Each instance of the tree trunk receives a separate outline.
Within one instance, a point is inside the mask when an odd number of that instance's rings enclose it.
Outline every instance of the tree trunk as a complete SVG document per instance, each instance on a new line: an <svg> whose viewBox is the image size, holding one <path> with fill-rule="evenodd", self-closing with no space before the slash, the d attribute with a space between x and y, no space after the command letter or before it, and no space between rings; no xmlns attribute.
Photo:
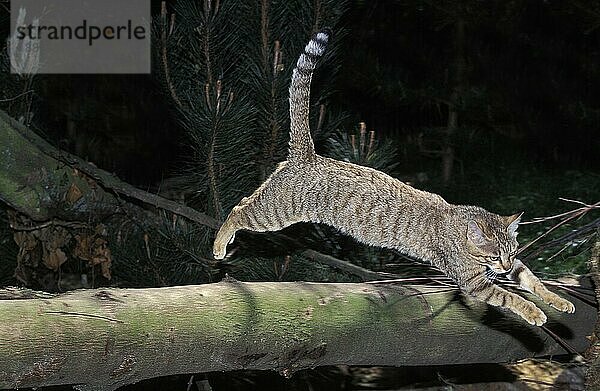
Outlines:
<svg viewBox="0 0 600 391"><path fill-rule="evenodd" d="M453 143L453 139L458 127L458 106L460 102L461 95L464 88L466 68L465 47L466 36L465 35L465 23L464 19L460 18L455 23L454 42L455 58L453 66L454 70L452 91L448 108L448 119L443 149L442 150L442 177L444 184L448 184L451 180L455 157L455 152Z"/></svg>
<svg viewBox="0 0 600 391"><path fill-rule="evenodd" d="M457 299L457 291L423 286L400 287L388 284L246 283L228 279L216 284L148 289L111 289L81 290L58 295L19 290L0 290L0 388L35 387L63 384L84 384L93 389L109 390L144 379L173 374L246 369L274 369L287 376L300 369L336 364L393 366L504 362L535 356L563 354L567 351L542 328L530 326L512 314L475 302L467 306ZM590 344L587 339L596 321L596 310L576 300L577 312L571 315L559 313L544 306L549 316L548 329L561 336L574 349L581 352Z"/></svg>

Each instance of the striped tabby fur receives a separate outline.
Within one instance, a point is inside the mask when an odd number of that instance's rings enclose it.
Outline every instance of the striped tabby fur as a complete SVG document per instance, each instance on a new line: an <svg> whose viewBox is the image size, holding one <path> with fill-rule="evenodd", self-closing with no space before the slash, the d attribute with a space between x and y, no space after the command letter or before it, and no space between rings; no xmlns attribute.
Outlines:
<svg viewBox="0 0 600 391"><path fill-rule="evenodd" d="M280 163L271 176L250 196L243 199L231 212L217 234L213 251L216 259L225 258L227 244L233 241L236 231L243 229L254 231L276 231L298 222L308 222L328 224L366 244L397 250L412 257L429 262L440 269L456 282L462 291L491 305L508 308L532 324L541 325L547 320L546 315L533 303L494 284L496 274L504 274L557 310L573 313L575 309L572 303L547 290L537 277L515 256L517 247L516 231L521 215L505 217L491 213L479 207L449 204L439 196L413 188L377 170L320 156L315 153L309 127L309 98L311 79L318 60L324 53L330 34L327 29L316 34L305 48L293 72L289 98L291 122L289 153L288 159Z"/></svg>

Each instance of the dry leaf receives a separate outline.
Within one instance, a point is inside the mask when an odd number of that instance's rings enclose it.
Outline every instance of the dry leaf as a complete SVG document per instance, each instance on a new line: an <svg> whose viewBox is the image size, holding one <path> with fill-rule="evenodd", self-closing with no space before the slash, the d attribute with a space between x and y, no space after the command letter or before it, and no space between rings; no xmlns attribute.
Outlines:
<svg viewBox="0 0 600 391"><path fill-rule="evenodd" d="M43 250L42 255L42 259L45 265L54 271L58 271L59 267L68 259L65 253L62 249L70 240L72 236L67 230L61 227L50 227L35 231L42 244Z"/></svg>
<svg viewBox="0 0 600 391"><path fill-rule="evenodd" d="M65 196L65 200L71 204L73 204L79 200L82 197L83 193L75 183L72 183L70 187Z"/></svg>
<svg viewBox="0 0 600 391"><path fill-rule="evenodd" d="M29 232L23 231L16 231L13 236L14 240L19 247L21 252L27 252L33 249L37 244L37 240L34 235Z"/></svg>
<svg viewBox="0 0 600 391"><path fill-rule="evenodd" d="M102 275L109 280L111 277L110 268L112 260L111 253L106 240L97 234L99 232L105 232L104 226L100 225L95 228L96 233L86 233L74 236L77 243L74 251L74 255L79 258L88 261L92 266L101 265Z"/></svg>
<svg viewBox="0 0 600 391"><path fill-rule="evenodd" d="M54 271L58 271L59 267L65 262L66 262L67 258L66 254L59 248L48 251L44 248L44 251L42 257L43 261L46 266Z"/></svg>

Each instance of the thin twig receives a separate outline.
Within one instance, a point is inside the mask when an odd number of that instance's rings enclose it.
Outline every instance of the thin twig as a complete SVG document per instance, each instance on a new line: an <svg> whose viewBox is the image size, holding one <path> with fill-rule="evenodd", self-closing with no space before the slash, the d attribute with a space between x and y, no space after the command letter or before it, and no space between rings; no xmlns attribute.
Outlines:
<svg viewBox="0 0 600 391"><path fill-rule="evenodd" d="M13 101L19 98L20 97L30 93L32 93L36 90L27 90L13 97L5 99L0 99L0 102L8 102Z"/></svg>
<svg viewBox="0 0 600 391"><path fill-rule="evenodd" d="M591 295L592 299L589 298L589 297L582 293L568 287L558 285L557 287L565 291L571 295L582 301L590 306L598 308L598 302L597 304Z"/></svg>
<svg viewBox="0 0 600 391"><path fill-rule="evenodd" d="M323 254L311 249L307 249L301 253L304 257L318 261L327 264L327 265L360 277L365 281L379 280L383 280L396 277L394 274L372 271L346 261L341 260L331 256Z"/></svg>
<svg viewBox="0 0 600 391"><path fill-rule="evenodd" d="M519 223L521 225L534 224L551 220L563 217L568 216L574 213L584 212L586 213L591 210L596 209L600 209L600 202L593 204L587 204L580 201L572 200L558 197L559 199L564 201L573 202L584 205L583 207L568 211L558 214L550 216L533 218L531 221L527 221Z"/></svg>
<svg viewBox="0 0 600 391"><path fill-rule="evenodd" d="M600 205L600 201L594 204L587 207L580 208L564 214L562 215L567 217L563 219L532 241L523 247L518 250L517 254L520 254L549 234L568 222L584 215L584 214ZM540 222L545 221L556 218L556 215L550 218L546 218L536 219L535 222Z"/></svg>
<svg viewBox="0 0 600 391"><path fill-rule="evenodd" d="M13 223L10 223L10 228L16 231L33 231L38 230L52 226L60 226L72 228L85 228L89 227L89 224L85 223L69 221L64 221L53 219L39 224L28 226L21 225Z"/></svg>
<svg viewBox="0 0 600 391"><path fill-rule="evenodd" d="M577 289L593 291L593 288L589 287L585 287L578 284L570 284L552 280L543 280L544 285L549 285L559 287L565 286L573 289ZM581 277L588 276L586 275L582 275Z"/></svg>
<svg viewBox="0 0 600 391"><path fill-rule="evenodd" d="M169 67L168 63L167 44L167 15L166 2L162 0L161 5L161 41L162 61L163 71L166 83L171 96L173 100L177 105L178 107L183 108L182 103L177 94L175 88L171 79ZM171 30L173 27L174 19L171 19Z"/></svg>
<svg viewBox="0 0 600 391"><path fill-rule="evenodd" d="M365 282L368 284L375 284L398 283L416 283L425 281L434 282L444 286L453 287L457 286L452 282L447 282L442 280L452 281L448 278L442 277L441 278L431 277L410 277L406 278L401 278L381 280L371 281Z"/></svg>
<svg viewBox="0 0 600 391"><path fill-rule="evenodd" d="M568 343L562 338L552 331L546 326L541 325L541 329L549 335L561 346L571 354L578 355L579 353Z"/></svg>
<svg viewBox="0 0 600 391"><path fill-rule="evenodd" d="M409 297L414 296L422 296L432 294L439 294L443 293L456 292L459 288L457 287L453 287L455 288L446 288L428 291L424 292L420 292L409 295L408 294Z"/></svg>
<svg viewBox="0 0 600 391"><path fill-rule="evenodd" d="M595 206L593 205L587 204L583 202L578 200L574 200L562 197L560 197L557 199L564 201L578 204L583 206L587 208L595 208Z"/></svg>
<svg viewBox="0 0 600 391"><path fill-rule="evenodd" d="M580 227L576 230L568 233L545 243L545 246L555 246L567 242L569 242L578 237L587 234L592 231L594 231L598 228L600 228L600 218L599 218L585 225Z"/></svg>
<svg viewBox="0 0 600 391"><path fill-rule="evenodd" d="M547 382L539 380L534 379L524 378L520 377L518 380L523 382L532 383L540 385L544 385L546 386L553 387L556 385L553 383Z"/></svg>
<svg viewBox="0 0 600 391"><path fill-rule="evenodd" d="M187 384L187 391L191 391L191 389L194 383L194 376L196 375L191 375Z"/></svg>
<svg viewBox="0 0 600 391"><path fill-rule="evenodd" d="M569 243L567 243L558 251L551 256L546 259L546 262L548 262L555 258L570 247L572 245Z"/></svg>

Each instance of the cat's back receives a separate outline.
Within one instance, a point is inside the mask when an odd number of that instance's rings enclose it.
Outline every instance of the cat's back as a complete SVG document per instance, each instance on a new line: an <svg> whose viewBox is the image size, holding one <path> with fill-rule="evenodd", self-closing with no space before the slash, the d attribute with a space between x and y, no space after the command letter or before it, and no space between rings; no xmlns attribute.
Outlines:
<svg viewBox="0 0 600 391"><path fill-rule="evenodd" d="M321 156L317 156L314 162L306 166L306 174L313 177L314 184L318 187L334 193L338 190L339 195L358 196L365 200L369 198L381 202L388 201L399 202L408 201L445 202L442 198L434 194L416 189L385 173L372 168ZM347 197L339 197L337 201L343 200Z"/></svg>
<svg viewBox="0 0 600 391"><path fill-rule="evenodd" d="M281 172L283 181L288 183L291 206L303 221L309 221L323 223L333 226L368 244L392 248L399 248L399 242L415 228L412 220L428 221L430 212L443 208L448 204L439 196L416 189L382 172L371 168L320 156L316 156L312 161L298 165L291 163Z"/></svg>

